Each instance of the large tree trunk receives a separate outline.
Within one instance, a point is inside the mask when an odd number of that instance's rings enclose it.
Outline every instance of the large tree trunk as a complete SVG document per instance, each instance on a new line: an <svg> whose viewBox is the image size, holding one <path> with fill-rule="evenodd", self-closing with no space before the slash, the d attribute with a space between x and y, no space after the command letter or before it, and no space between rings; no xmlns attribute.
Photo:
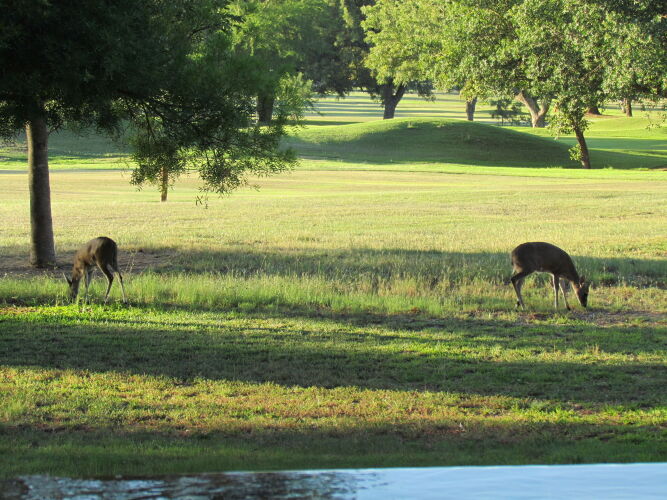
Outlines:
<svg viewBox="0 0 667 500"><path fill-rule="evenodd" d="M627 98L623 100L623 105L625 113L627 117L632 117L633 115L632 107L632 103L631 99Z"/></svg>
<svg viewBox="0 0 667 500"><path fill-rule="evenodd" d="M592 106L588 108L587 113L587 114L594 115L602 115L602 114L598 106Z"/></svg>
<svg viewBox="0 0 667 500"><path fill-rule="evenodd" d="M272 119L273 111L275 101L275 97L272 95L259 95L257 102L257 110L258 120L260 124L264 124L269 125Z"/></svg>
<svg viewBox="0 0 667 500"><path fill-rule="evenodd" d="M543 101L542 107L538 104L537 100L532 97L523 91L520 91L516 94L515 99L525 105L529 110L531 117L531 123L533 128L543 128L546 124L545 119L551 103L547 100Z"/></svg>
<svg viewBox="0 0 667 500"><path fill-rule="evenodd" d="M394 93L394 87L393 83L382 84L381 92L382 98L382 103L384 107L383 119L393 119L395 115L395 111L397 106L404 94L406 89L405 85L399 85Z"/></svg>
<svg viewBox="0 0 667 500"><path fill-rule="evenodd" d="M169 181L168 170L166 167L162 167L161 172L161 180L160 184L161 192L161 202L166 202L168 193Z"/></svg>
<svg viewBox="0 0 667 500"><path fill-rule="evenodd" d="M579 127L575 127L574 131L579 145L581 154L580 159L583 169L591 169L589 151L587 145L583 132Z"/></svg>
<svg viewBox="0 0 667 500"><path fill-rule="evenodd" d="M477 100L477 96L469 100L466 100L466 112L467 120L469 121L473 121L474 119L474 115L476 107Z"/></svg>
<svg viewBox="0 0 667 500"><path fill-rule="evenodd" d="M48 162L48 132L45 118L37 118L27 123L26 130L28 149L29 179L30 205L31 233L30 264L39 268L56 266L56 257L53 230L50 197L50 188Z"/></svg>

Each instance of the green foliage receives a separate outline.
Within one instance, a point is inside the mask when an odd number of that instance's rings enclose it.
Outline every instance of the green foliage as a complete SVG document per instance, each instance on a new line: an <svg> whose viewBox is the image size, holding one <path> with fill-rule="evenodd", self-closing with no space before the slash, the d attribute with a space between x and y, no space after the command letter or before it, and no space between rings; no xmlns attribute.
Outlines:
<svg viewBox="0 0 667 500"><path fill-rule="evenodd" d="M592 38L588 40L586 50L600 59L614 62L604 66L604 90L609 96L619 99L654 98L658 96L667 97L667 20L664 9L660 10L656 2L617 2L608 0L597 2L606 11L599 39Z"/></svg>
<svg viewBox="0 0 667 500"><path fill-rule="evenodd" d="M163 180L162 173L166 173L168 185L172 185L178 177L186 171L190 155L187 150L180 149L177 144L161 130L161 125L159 120L147 116L145 121L150 122L150 129L142 133L138 133L128 139L132 149L131 159L138 166L132 170L131 182L138 186L148 183L157 184Z"/></svg>
<svg viewBox="0 0 667 500"><path fill-rule="evenodd" d="M299 73L294 75L286 74L279 82L277 91L275 111L278 115L290 120L293 124L302 125L306 112L315 110L315 103L312 90L313 86L313 82L304 78L303 74Z"/></svg>
<svg viewBox="0 0 667 500"><path fill-rule="evenodd" d="M280 114L272 124L260 127L254 120L256 96L266 88L266 80L261 75L263 68L260 62L251 57L233 53L229 33L218 31L209 34L204 31L191 49L191 54L178 69L181 79L175 81L176 88L168 90L178 97L177 106L168 105L166 110L159 109L157 114L152 106L146 107L133 114L133 133L140 138L134 142L145 147L136 150L133 157L140 167L132 180L138 183L147 180L158 182L157 172L166 166L172 179L187 168L197 171L204 182L203 191L224 194L246 183L246 174L263 175L280 171L293 165L295 156L279 147L286 116ZM164 160L160 165L152 159L153 154L163 153ZM152 119L153 114L159 116L157 120Z"/></svg>
<svg viewBox="0 0 667 500"><path fill-rule="evenodd" d="M4 28L0 34L0 63L4 69L0 85L0 125L3 135L13 134L25 126L25 122L35 117L45 115L51 128L57 128L67 121L84 122L106 128L113 128L118 122L116 100L121 97L121 87L128 93L139 92L145 81L157 72L164 59L179 56L177 47L171 47L158 61L151 52L157 43L156 20L153 16L156 3L147 2L137 7L134 2L122 0L111 5L105 0L86 2L85 7L72 2L17 1L4 0L0 5L3 15Z"/></svg>
<svg viewBox="0 0 667 500"><path fill-rule="evenodd" d="M394 59L389 66L376 66L370 47L373 42L372 37L378 30L381 23L392 22L385 17L376 15L375 0L342 0L346 25L339 45L348 55L353 72L353 78L354 86L363 89L368 92L372 99L380 101L385 110L385 118L393 118L395 109L406 91L416 91L422 98L432 99L433 87L431 82L421 77L412 78L409 57L404 54L400 55L400 61Z"/></svg>
<svg viewBox="0 0 667 500"><path fill-rule="evenodd" d="M366 34L366 40L372 48L365 59L365 64L372 69L379 83L392 83L407 85L411 82L423 78L420 72L418 47L403 41L419 35L414 33L412 24L400 22L407 18L414 22L418 11L412 3L405 4L397 2L381 2L373 6L369 6L362 9L366 17L360 24Z"/></svg>
<svg viewBox="0 0 667 500"><path fill-rule="evenodd" d="M238 0L231 3L231 11L243 19L235 28L234 43L237 50L250 54L260 62L267 87L265 91L273 95L278 81L286 75L293 76L301 72L306 80L312 80L314 90L319 93L335 92L341 95L351 89L348 62L343 50L337 43L343 24L339 3L335 0Z"/></svg>
<svg viewBox="0 0 667 500"><path fill-rule="evenodd" d="M582 149L580 144L576 144L569 149L570 159L578 162L582 161L583 157Z"/></svg>

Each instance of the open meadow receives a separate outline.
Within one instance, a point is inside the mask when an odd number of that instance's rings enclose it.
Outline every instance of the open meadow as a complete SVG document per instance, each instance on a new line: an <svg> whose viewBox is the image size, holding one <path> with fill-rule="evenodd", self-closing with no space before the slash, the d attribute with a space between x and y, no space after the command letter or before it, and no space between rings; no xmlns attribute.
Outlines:
<svg viewBox="0 0 667 500"><path fill-rule="evenodd" d="M199 184L194 176L180 179L163 204L155 187L131 187L123 150L98 137L77 138L67 131L51 139L51 191L59 270L38 271L28 268L29 200L22 141L0 149L0 404L0 477L40 473L76 476L345 467L667 461L667 127L646 128L654 119L640 113L632 120L613 113L593 123L588 133L595 170L583 171L567 158L572 138L552 139L544 130L494 126L484 106L479 107L480 124L463 122L463 103L450 94L428 103L414 97L399 105L396 121L378 121L380 108L356 94L349 100L323 99L309 126L295 132L288 142L303 158L295 171L253 181L256 185L196 206ZM570 291L571 311L554 311L547 275L531 275L524 288L527 311L515 311L509 251L524 241L550 241L571 253L578 270L593 282L588 309L582 309ZM116 283L108 306L102 300L106 284L98 271L92 285L90 303L70 304L62 272L68 272L74 252L83 242L104 234L118 242L129 305L122 304Z"/></svg>

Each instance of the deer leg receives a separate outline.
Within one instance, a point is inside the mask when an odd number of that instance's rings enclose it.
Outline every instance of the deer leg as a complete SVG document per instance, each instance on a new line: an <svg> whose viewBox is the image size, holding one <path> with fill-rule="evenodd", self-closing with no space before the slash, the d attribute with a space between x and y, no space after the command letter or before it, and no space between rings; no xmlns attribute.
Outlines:
<svg viewBox="0 0 667 500"><path fill-rule="evenodd" d="M109 294L113 281L114 277L113 276L113 272L110 272L107 268L107 266L103 267L99 266L101 270L105 275L106 276L108 281L108 285L105 296L104 302L107 303Z"/></svg>
<svg viewBox="0 0 667 500"><path fill-rule="evenodd" d="M92 277L93 269L91 266L90 268L84 270L85 290L85 303L88 303L88 296L89 286L92 280Z"/></svg>
<svg viewBox="0 0 667 500"><path fill-rule="evenodd" d="M521 294L521 290L525 277L529 275L530 273L523 271L511 276L511 281L518 299L516 303L516 308L520 308L525 309L525 306Z"/></svg>
<svg viewBox="0 0 667 500"><path fill-rule="evenodd" d="M567 283L565 280L561 279L560 282L560 288L563 295L563 299L567 310L571 310L571 309L567 301L566 293Z"/></svg>
<svg viewBox="0 0 667 500"><path fill-rule="evenodd" d="M559 295L559 276L554 274L553 276L552 274L552 283L554 291L554 307L557 311L558 309Z"/></svg>
<svg viewBox="0 0 667 500"><path fill-rule="evenodd" d="M116 271L119 277L122 293L124 303L127 303L125 294L124 289L123 278L121 273L116 268Z"/></svg>

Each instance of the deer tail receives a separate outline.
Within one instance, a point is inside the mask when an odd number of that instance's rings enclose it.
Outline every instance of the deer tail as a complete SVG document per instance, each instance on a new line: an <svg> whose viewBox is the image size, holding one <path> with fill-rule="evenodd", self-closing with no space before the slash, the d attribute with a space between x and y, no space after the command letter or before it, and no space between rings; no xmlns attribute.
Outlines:
<svg viewBox="0 0 667 500"><path fill-rule="evenodd" d="M111 264L116 272L119 272L119 268L117 258L118 251L116 246L114 246L113 251L112 257L111 261L112 260Z"/></svg>

